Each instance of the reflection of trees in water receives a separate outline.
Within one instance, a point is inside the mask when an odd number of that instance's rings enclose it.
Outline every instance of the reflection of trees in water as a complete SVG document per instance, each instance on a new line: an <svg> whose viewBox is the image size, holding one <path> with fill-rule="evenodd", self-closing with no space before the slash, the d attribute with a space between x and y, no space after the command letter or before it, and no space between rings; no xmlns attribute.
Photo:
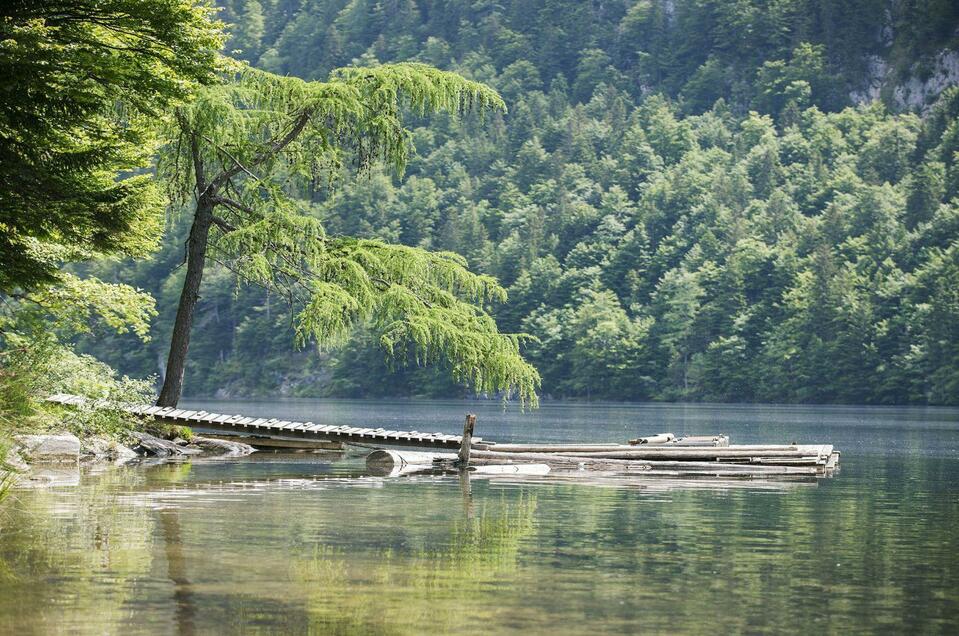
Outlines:
<svg viewBox="0 0 959 636"><path fill-rule="evenodd" d="M7 563L8 577L0 576L0 633L69 631L76 625L95 633L123 633L129 625L143 631L258 633L380 633L500 631L544 624L581 632L590 620L604 631L635 632L761 632L851 624L864 631L949 632L959 614L959 570L952 555L959 542L959 507L952 505L957 467L953 460L919 461L872 459L853 465L857 478L826 481L819 488L783 493L675 491L652 498L633 491L551 484L528 488L493 488L466 484L401 482L379 489L330 488L229 499L222 490L260 482L198 483L197 464L111 470L70 490L17 492L0 521L0 563ZM212 505L182 507L186 490Z"/></svg>
<svg viewBox="0 0 959 636"><path fill-rule="evenodd" d="M168 575L174 586L173 595L175 619L178 633L187 636L195 634L195 620L197 609L190 581L187 575L187 562L184 556L180 528L179 511L173 508L164 510L159 513L160 521L159 527L161 531L167 564Z"/></svg>
<svg viewBox="0 0 959 636"><path fill-rule="evenodd" d="M317 546L311 559L294 561L291 566L291 577L296 584L308 588L306 606L311 629L318 633L408 633L411 629L428 627L431 632L442 633L469 625L476 626L483 613L489 614L481 593L483 588L513 577L518 567L517 559L522 541L532 535L536 503L533 497L523 496L516 500L481 506L453 525L441 545L403 553L387 548L355 555L327 546ZM473 612L469 605L477 602Z"/></svg>
<svg viewBox="0 0 959 636"><path fill-rule="evenodd" d="M129 603L134 599L137 581L149 575L153 561L150 547L153 530L153 517L148 509L132 509L118 501L120 494L143 484L143 473L132 468L110 470L74 489L17 491L4 507L0 537L0 633L57 633L88 630L99 633L117 631L130 617ZM109 573L110 585L104 585L104 573Z"/></svg>

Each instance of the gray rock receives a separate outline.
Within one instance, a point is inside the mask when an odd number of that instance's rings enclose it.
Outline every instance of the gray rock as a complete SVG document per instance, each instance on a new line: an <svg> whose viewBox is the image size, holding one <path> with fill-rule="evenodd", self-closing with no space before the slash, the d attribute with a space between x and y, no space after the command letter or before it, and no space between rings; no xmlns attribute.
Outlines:
<svg viewBox="0 0 959 636"><path fill-rule="evenodd" d="M55 435L17 435L15 439L19 447L19 453L25 460L31 463L76 463L79 459L81 444L79 439L71 434L66 433Z"/></svg>
<svg viewBox="0 0 959 636"><path fill-rule="evenodd" d="M8 452L4 462L5 466L8 468L18 472L23 472L30 468L20 455L18 446L13 446Z"/></svg>
<svg viewBox="0 0 959 636"><path fill-rule="evenodd" d="M104 437L95 437L83 440L81 444L83 457L84 461L97 462L111 462L117 464L121 464L138 457L137 453L114 440Z"/></svg>
<svg viewBox="0 0 959 636"><path fill-rule="evenodd" d="M223 439L195 436L192 440L193 445L207 452L216 453L226 456L244 456L253 453L255 449L251 446L244 443Z"/></svg>
<svg viewBox="0 0 959 636"><path fill-rule="evenodd" d="M132 450L142 455L161 457L184 455L193 455L201 453L200 449L195 449L187 447L182 447L171 441L161 439L143 432L134 432L133 435L136 439L137 443Z"/></svg>

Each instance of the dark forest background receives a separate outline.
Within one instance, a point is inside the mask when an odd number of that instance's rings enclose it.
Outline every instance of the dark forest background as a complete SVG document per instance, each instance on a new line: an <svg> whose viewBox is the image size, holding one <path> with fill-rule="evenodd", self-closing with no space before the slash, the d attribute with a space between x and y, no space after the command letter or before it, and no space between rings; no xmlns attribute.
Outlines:
<svg viewBox="0 0 959 636"><path fill-rule="evenodd" d="M959 404L959 90L948 87L959 78L959 5L949 0L536 0L510 1L226 0L220 17L231 24L234 55L273 72L320 80L338 66L416 59L487 83L502 93L510 112L484 121L437 116L414 131L418 155L402 175L379 169L329 189L322 184L297 193L331 233L362 235L465 254L473 270L494 275L509 289L510 302L494 308L501 330L534 335L524 352L541 372L546 396L600 399ZM187 395L461 396L470 389L452 384L442 369L386 362L374 336L362 332L340 351L295 350L287 306L255 287L239 287L228 270L211 268L205 280L185 383ZM88 268L102 278L136 284L159 299L153 340L145 346L132 336L85 337L78 345L129 375L161 374L181 280L188 216L171 212L163 249L149 262L101 262Z"/></svg>

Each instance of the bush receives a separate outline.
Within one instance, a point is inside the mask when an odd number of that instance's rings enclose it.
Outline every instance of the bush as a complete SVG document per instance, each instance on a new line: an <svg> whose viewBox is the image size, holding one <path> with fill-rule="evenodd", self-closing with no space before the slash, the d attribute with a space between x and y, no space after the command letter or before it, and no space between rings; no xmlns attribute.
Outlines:
<svg viewBox="0 0 959 636"><path fill-rule="evenodd" d="M90 356L76 354L70 347L42 338L8 351L0 371L0 415L9 423L3 427L10 431L39 431L55 429L65 429L81 437L93 435L105 435L116 438L123 438L140 423L138 418L122 410L125 405L153 401L153 379L137 380L123 376L119 378L113 369ZM88 398L88 402L80 407L62 407L43 402L44 398L55 393L70 393Z"/></svg>

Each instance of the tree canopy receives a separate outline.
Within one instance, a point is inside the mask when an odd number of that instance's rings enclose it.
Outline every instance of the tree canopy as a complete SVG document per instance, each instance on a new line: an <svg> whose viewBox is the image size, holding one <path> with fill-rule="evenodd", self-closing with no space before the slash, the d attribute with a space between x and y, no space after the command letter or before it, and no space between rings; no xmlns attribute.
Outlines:
<svg viewBox="0 0 959 636"><path fill-rule="evenodd" d="M957 19L953 2L898 3L888 14L873 0L844 5L808 1L719 3L680 0L587 4L570 0L488 3L389 3L310 0L299 5L223 0L224 19L234 22L232 47L261 68L305 78L326 78L336 65L394 60L428 62L490 85L507 98L509 113L493 113L483 125L469 117L408 118L416 149L402 175L373 166L366 176L328 188L311 174L282 181L282 195L331 236L461 253L475 272L495 277L509 293L509 303L489 306L501 332L535 334L523 353L537 366L547 395L615 399L682 399L900 403L947 403L956 401L955 309L946 290L957 285L951 262L957 237L956 94L931 92L912 114L896 82L915 73L908 85L921 85L941 54L948 56ZM204 286L186 378L197 394L392 395L464 395L468 389L448 379L445 365L407 366L382 358L382 330L360 329L342 349L290 355L297 311L288 312L280 289L236 288L231 271L214 262ZM157 346L168 335L180 274L174 273L189 226L185 219L177 224L152 265L95 268L100 277L125 276L158 296L157 338L142 351L116 344L130 335L110 337L88 351L122 350L113 360L132 373L156 370ZM868 69L870 60L883 60L881 79Z"/></svg>
<svg viewBox="0 0 959 636"><path fill-rule="evenodd" d="M9 292L15 289L29 290L57 280L60 264L99 255L143 255L156 246L162 225L163 197L146 170L157 147L159 125L171 105L188 96L196 86L215 80L217 55L224 39L213 9L195 0L11 0L0 5L0 239L0 291Z"/></svg>
<svg viewBox="0 0 959 636"><path fill-rule="evenodd" d="M231 81L201 91L194 101L177 109L170 144L163 150L160 172L167 180L173 200L195 199L194 219L188 243L188 266L173 333L160 404L175 404L179 396L194 309L207 256L231 270L241 281L255 283L281 296L293 309L293 323L299 345L314 341L321 346L342 345L360 324L375 329L387 354L404 357L412 355L424 363L444 359L456 379L471 383L479 392L516 392L524 402L535 401L539 375L520 355L520 336L501 334L482 304L506 299L506 291L491 277L471 273L464 258L452 252L433 252L378 240L326 235L322 222L308 214L290 191L338 179L347 158L363 173L379 162L403 169L412 148L411 135L402 124L403 109L421 115L438 111L457 113L505 109L498 94L483 85L419 63L336 69L327 82L308 82L242 67ZM206 240L211 227L216 231L212 241Z"/></svg>

